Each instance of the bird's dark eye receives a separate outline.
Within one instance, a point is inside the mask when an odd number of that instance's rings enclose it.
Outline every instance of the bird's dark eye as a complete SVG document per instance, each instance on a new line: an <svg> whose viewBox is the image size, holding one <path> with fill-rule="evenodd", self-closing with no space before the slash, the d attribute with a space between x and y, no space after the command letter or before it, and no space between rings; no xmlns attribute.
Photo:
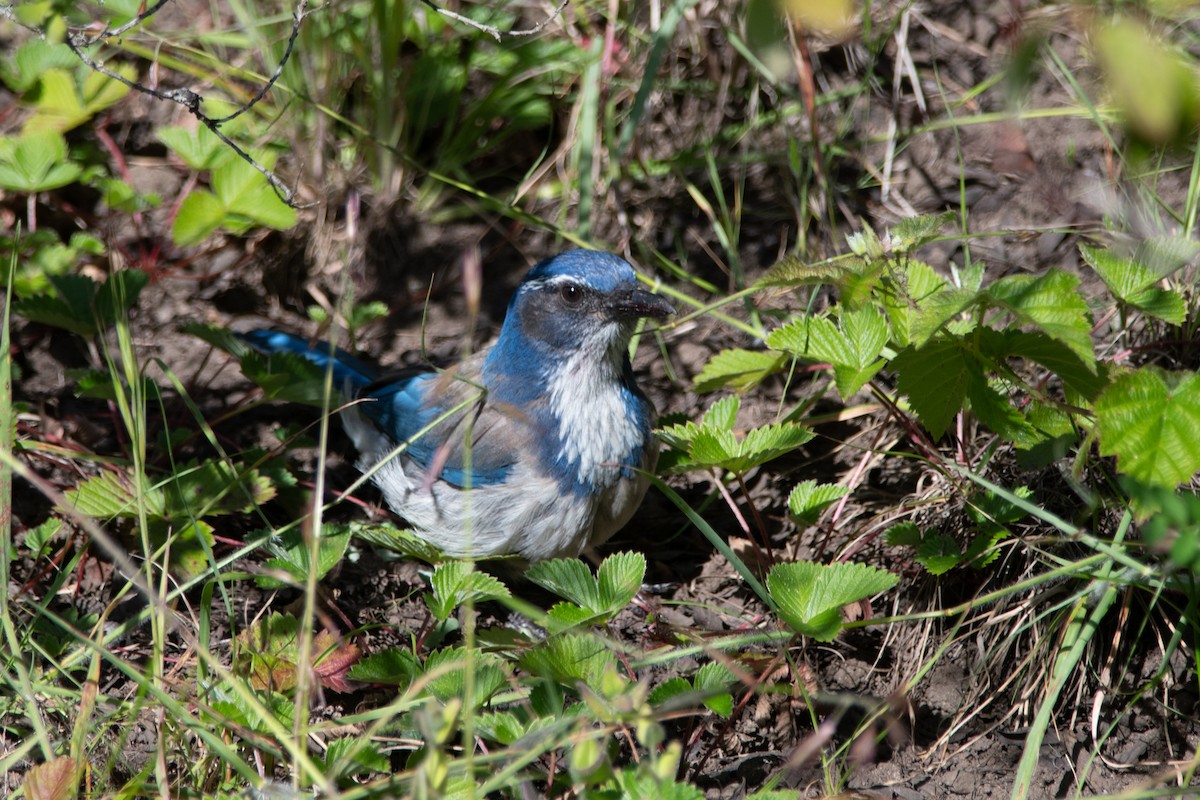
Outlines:
<svg viewBox="0 0 1200 800"><path fill-rule="evenodd" d="M561 285L560 290L560 294L562 298L566 303L574 305L581 301L584 295L583 289L577 284L568 282Z"/></svg>

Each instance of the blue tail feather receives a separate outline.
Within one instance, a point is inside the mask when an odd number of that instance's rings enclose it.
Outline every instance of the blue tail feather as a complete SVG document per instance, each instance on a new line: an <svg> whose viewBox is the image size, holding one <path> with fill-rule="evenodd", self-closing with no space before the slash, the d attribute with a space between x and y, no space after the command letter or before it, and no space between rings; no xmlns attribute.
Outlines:
<svg viewBox="0 0 1200 800"><path fill-rule="evenodd" d="M379 371L341 348L332 348L327 342L314 342L294 335L266 329L258 329L236 335L260 352L267 354L285 352L300 355L320 367L327 367L332 363L334 385L340 387L348 383L357 389L375 382L380 376Z"/></svg>

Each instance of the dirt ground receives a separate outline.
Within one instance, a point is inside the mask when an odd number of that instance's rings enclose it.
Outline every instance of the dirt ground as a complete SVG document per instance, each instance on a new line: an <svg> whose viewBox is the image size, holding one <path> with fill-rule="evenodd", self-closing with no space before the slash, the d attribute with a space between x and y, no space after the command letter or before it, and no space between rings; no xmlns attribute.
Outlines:
<svg viewBox="0 0 1200 800"><path fill-rule="evenodd" d="M1063 80L1040 69L1026 95L1009 97L1001 86L963 100L965 90L1006 69L1015 38L1039 26L1063 61L1092 79L1076 28L1051 8L1017 15L1021 3L920 3L909 16L903 65L898 37L871 67L897 78L851 108L823 108L824 122L853 119L855 128L837 134L855 145L831 176L841 217L882 228L914 213L965 212L973 239L930 246L922 255L940 272L982 258L990 277L1079 265L1078 243L1115 214L1144 225L1112 173L1112 149L1093 121L1068 113L908 132L930 119L1078 105ZM791 667L774 651L761 653L766 691L746 692L731 720L681 721L672 733L687 742L686 775L714 799L742 797L782 769L783 784L815 797L835 792L819 754L797 760L798 749L816 734L799 688L814 694L818 711L836 726L826 754L882 703L890 708L878 724L889 733L876 746L864 739L837 766L847 796L896 799L1007 797L1038 696L1016 696L1008 678L1029 668L1029 654L1045 653L1046 642L1002 641L1003 609L991 608L974 617L851 631L830 645L798 644ZM227 358L180 331L181 322L196 320L243 330L264 326L309 333L312 327L303 309L320 296L334 302L350 283L361 300L385 300L392 312L358 342L364 353L389 366L456 355L467 336L477 347L498 329L509 294L529 264L559 248L548 233L493 217L434 226L402 206L365 201L357 240L347 238L341 208L333 197L319 213L324 221L281 234L255 234L196 253L179 252L162 236L154 274L134 318L135 343L143 359L159 359L178 375L209 420L238 405L254 389ZM855 559L890 566L902 579L875 616L945 607L1022 575L1022 563L933 580L904 552L888 550L879 535L920 493L936 491L912 462L863 458L863 451L904 447L904 435L880 411L821 427L803 457L770 464L747 477L750 495L768 523L776 549L790 557L827 558L854 547ZM1194 662L1159 663L1152 624L1141 642L1094 654L1091 664L1122 658L1131 677L1165 671L1158 696L1136 700L1129 715L1115 715L1128 699L1100 673L1074 688L1042 749L1032 798L1114 794L1169 773L1200 746L1200 710ZM643 550L650 564L645 602L656 614L650 625L644 609L630 609L617 619L618 636L649 643L677 628L700 634L742 629L763 610L731 568L664 498L652 492L632 523L605 550ZM92 354L76 337L18 320L15 329L18 399L39 410L43 435L79 442L99 453L119 449L106 403L75 398L65 371L89 364ZM688 269L723 284L728 280L708 254L719 245L678 180L613 188L598 211L595 241L630 242L686 254ZM416 593L425 583L413 564L364 547L325 579L324 586L348 620L371 631L360 644L367 651L401 639L425 614ZM698 416L715 398L695 395L690 381L721 348L754 344L711 317L665 330L665 354L644 345L635 362L640 381L661 412ZM740 257L752 280L796 242L794 189L779 171L754 165L747 177ZM153 124L140 101L120 107L135 180L168 196L178 190L178 173L144 133ZM785 499L794 483L810 477L854 487L852 498L833 521L801 531L787 518ZM230 450L272 443L271 428L316 412L273 404L216 430ZM826 94L857 80L868 55L852 43L815 48L816 74ZM466 330L459 264L476 245L485 257L485 302L477 330ZM812 388L771 382L742 398L744 425L775 419L782 394L789 407ZM42 522L51 505L27 484L17 483L14 500L18 530ZM146 229L166 230L162 218L138 228L111 212L96 223L134 254ZM334 490L354 480L352 447L340 431L334 431L329 482ZM108 600L103 569L63 604L92 610ZM760 127L755 147L770 149L808 127L802 120ZM746 539L735 517L718 501L705 517L739 548ZM812 259L841 251L845 231L808 231ZM383 513L377 491L359 491L366 506L343 504L333 513L344 520ZM665 131L683 99L661 95L647 129ZM701 475L670 481L695 504L712 489ZM37 563L17 563L13 591L36 592ZM297 474L311 479L316 454L303 448L290 456ZM647 141L654 151L688 145L686 132ZM265 600L241 581L238 607L255 610ZM365 692L325 699L348 710L375 696ZM65 484L64 467L38 461L38 472ZM953 527L956 511L943 508L927 521ZM1097 736L1104 736L1099 760L1092 757Z"/></svg>

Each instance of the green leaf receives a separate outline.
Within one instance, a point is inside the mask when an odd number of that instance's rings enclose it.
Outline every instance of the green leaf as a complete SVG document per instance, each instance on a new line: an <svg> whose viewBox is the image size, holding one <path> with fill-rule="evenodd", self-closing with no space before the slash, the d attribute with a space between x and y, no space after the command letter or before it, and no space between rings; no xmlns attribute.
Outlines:
<svg viewBox="0 0 1200 800"><path fill-rule="evenodd" d="M615 670L616 660L614 649L600 637L568 633L549 637L545 642L522 653L519 660L522 667L532 674L551 679L559 683L572 687L577 683L582 682L593 687L599 686L605 674Z"/></svg>
<svg viewBox="0 0 1200 800"><path fill-rule="evenodd" d="M22 94L34 87L42 76L52 69L71 70L79 64L79 60L66 44L35 37L22 44L13 57L4 63L4 81L16 92Z"/></svg>
<svg viewBox="0 0 1200 800"><path fill-rule="evenodd" d="M507 666L499 657L477 650L469 651L465 648L453 647L432 653L426 661L424 670L429 693L443 703L457 699L462 700L465 708L473 710L482 707L495 693L508 686L509 680Z"/></svg>
<svg viewBox="0 0 1200 800"><path fill-rule="evenodd" d="M875 308L863 308L855 311L843 309L836 326L826 317L807 317L797 320L774 331L767 338L768 346L811 360L829 362L834 368L835 382L842 397L846 398L858 391L882 366L883 362L877 360L888 339L888 321Z"/></svg>
<svg viewBox="0 0 1200 800"><path fill-rule="evenodd" d="M1100 450L1103 455L1115 455L1122 473L1148 485L1172 488L1192 478L1200 468L1200 448L1196 444L1200 439L1200 376L1195 373L1167 373L1153 367L1145 367L1118 377L1097 399L1095 409L1100 436Z"/></svg>
<svg viewBox="0 0 1200 800"><path fill-rule="evenodd" d="M740 407L740 399L736 396L729 396L714 403L706 412L702 421L703 427L732 431L736 421L736 417Z"/></svg>
<svg viewBox="0 0 1200 800"><path fill-rule="evenodd" d="M927 531L918 546L915 558L931 575L941 575L958 565L962 560L962 554L956 541L951 537L943 533L932 531Z"/></svg>
<svg viewBox="0 0 1200 800"><path fill-rule="evenodd" d="M219 325L188 322L181 325L181 331L199 338L211 345L230 354L239 359L254 351L248 344L227 327Z"/></svg>
<svg viewBox="0 0 1200 800"><path fill-rule="evenodd" d="M1085 260L1097 273L1118 299L1143 311L1150 316L1158 318L1175 325L1181 324L1186 317L1187 310L1184 298L1179 292L1165 289L1154 285L1164 277L1138 261L1120 256L1108 249L1095 248L1084 245L1080 248Z"/></svg>
<svg viewBox="0 0 1200 800"><path fill-rule="evenodd" d="M689 453L695 465L707 467L718 467L737 473L743 473L757 466L791 452L810 440L814 435L812 431L797 423L786 422L773 424L750 430L740 442L732 432L723 430L702 429L693 440Z"/></svg>
<svg viewBox="0 0 1200 800"><path fill-rule="evenodd" d="M138 515L139 494L135 478L127 472L106 471L79 484L63 493L68 506L79 513L96 519L133 518ZM149 514L162 518L167 514L164 493L152 488L143 476L140 496Z"/></svg>
<svg viewBox="0 0 1200 800"><path fill-rule="evenodd" d="M928 305L929 299L946 286L946 282L926 263L910 259L898 264L892 283L896 290L883 294L884 305L891 324L892 338L898 348L903 348L911 343L910 330L918 313ZM920 345L928 340L927 335Z"/></svg>
<svg viewBox="0 0 1200 800"><path fill-rule="evenodd" d="M160 141L183 160L188 167L199 172L209 172L228 159L237 158L236 154L205 126L201 125L194 128L176 126L157 129L156 134Z"/></svg>
<svg viewBox="0 0 1200 800"><path fill-rule="evenodd" d="M890 239L893 252L901 254L909 252L939 237L942 228L954 221L956 215L952 212L944 212L939 214L906 217L897 222L890 230Z"/></svg>
<svg viewBox="0 0 1200 800"><path fill-rule="evenodd" d="M647 699L652 706L657 708L678 698L687 698L695 692L695 688L687 679L680 676L674 676L654 687L649 694ZM675 710L686 706L680 705L672 705L669 710Z"/></svg>
<svg viewBox="0 0 1200 800"><path fill-rule="evenodd" d="M888 528L885 535L889 545L917 547L923 538L920 529L914 522L901 522Z"/></svg>
<svg viewBox="0 0 1200 800"><path fill-rule="evenodd" d="M629 604L641 589L646 571L646 560L644 554L633 552L617 552L604 559L598 568L597 577L600 610L616 613Z"/></svg>
<svg viewBox="0 0 1200 800"><path fill-rule="evenodd" d="M122 269L111 274L97 289L93 304L95 319L98 327L108 327L118 319L124 318L129 309L134 307L141 292L150 280L146 273L136 269Z"/></svg>
<svg viewBox="0 0 1200 800"><path fill-rule="evenodd" d="M249 513L276 496L276 490L270 479L256 470L237 464L213 461L177 465L174 473L161 486L167 497L167 513L169 517L194 517L236 513Z"/></svg>
<svg viewBox="0 0 1200 800"><path fill-rule="evenodd" d="M1092 402L1107 383L1103 365L1097 370L1090 369L1069 347L1040 332L1008 331L1001 333L985 329L980 339L985 354L997 359L1016 356L1037 362L1058 376L1067 388Z"/></svg>
<svg viewBox="0 0 1200 800"><path fill-rule="evenodd" d="M294 226L296 222L296 211L287 205L277 196L264 175L242 158L226 160L214 169L212 175L212 189L228 215L222 224L237 234L252 224L283 230ZM260 157L260 162L268 167L272 160Z"/></svg>
<svg viewBox="0 0 1200 800"><path fill-rule="evenodd" d="M226 208L216 196L206 190L193 190L181 203L172 228L172 237L176 245L183 247L198 243L208 237L224 223L226 218Z"/></svg>
<svg viewBox="0 0 1200 800"><path fill-rule="evenodd" d="M578 559L565 559L561 558L539 562L532 565L526 573L526 578L536 584L568 600L585 609L598 612L602 607L598 583L588 566Z"/></svg>
<svg viewBox="0 0 1200 800"><path fill-rule="evenodd" d="M755 285L756 289L813 285L837 284L848 273L844 265L827 262L808 264L790 255L774 265Z"/></svg>
<svg viewBox="0 0 1200 800"><path fill-rule="evenodd" d="M1020 447L1029 448L1041 443L1044 438L1026 419L1023 413L1013 404L1008 396L996 390L981 373L969 373L967 381L967 395L975 415L988 429Z"/></svg>
<svg viewBox="0 0 1200 800"><path fill-rule="evenodd" d="M351 534L349 525L326 524L317 547L317 562L314 568L310 560L310 546L300 531L294 529L281 537L279 542L271 543L267 549L274 556L265 562L267 572L256 577L256 583L261 587L271 589L293 586L303 586L308 575L315 570L318 581L343 559ZM270 571L279 571L289 576L288 580L282 580L271 575Z"/></svg>
<svg viewBox="0 0 1200 800"><path fill-rule="evenodd" d="M507 746L515 744L520 738L526 734L526 728L513 713L505 711L493 711L479 714L475 719L474 724L475 733L485 739Z"/></svg>
<svg viewBox="0 0 1200 800"><path fill-rule="evenodd" d="M441 551L418 536L412 530L399 528L392 524L376 524L361 522L352 522L349 526L353 538L360 540L383 550L397 553L405 557L419 560L429 564L438 564L448 561Z"/></svg>
<svg viewBox="0 0 1200 800"><path fill-rule="evenodd" d="M781 369L785 360L778 352L737 349L729 349L717 353L694 379L696 392L705 393L731 385L736 391L743 391L752 388Z"/></svg>
<svg viewBox="0 0 1200 800"><path fill-rule="evenodd" d="M389 648L375 653L362 659L352 666L348 674L351 679L369 683L382 684L406 688L422 674L422 668L412 651L404 648Z"/></svg>
<svg viewBox="0 0 1200 800"><path fill-rule="evenodd" d="M80 178L83 172L82 167L67 158L67 143L60 132L53 130L40 131L28 131L19 137L5 137L0 143L0 188L28 194L33 194L58 188L74 182Z"/></svg>
<svg viewBox="0 0 1200 800"><path fill-rule="evenodd" d="M1077 290L1079 283L1078 277L1059 270L1053 270L1042 276L1018 275L1008 276L997 281L987 290L987 294L996 304L1010 312L1019 322L1037 327L1072 350L1091 371L1095 371L1095 360L1091 338L1091 329L1086 304Z"/></svg>
<svg viewBox="0 0 1200 800"><path fill-rule="evenodd" d="M813 525L823 510L850 492L848 488L832 484L819 484L814 480L807 480L794 487L787 500L790 514L802 525Z"/></svg>
<svg viewBox="0 0 1200 800"><path fill-rule="evenodd" d="M723 664L714 661L703 665L698 671L693 680L695 689L705 695L704 704L713 711L723 718L728 718L732 715L733 707L733 698L729 691L730 686L737 682L736 676Z"/></svg>
<svg viewBox="0 0 1200 800"><path fill-rule="evenodd" d="M450 561L437 566L431 578L433 592L432 596L426 596L426 602L434 616L440 620L448 619L456 608L465 604L511 597L511 593L505 585L492 575L474 570L473 565L460 561Z"/></svg>
<svg viewBox="0 0 1200 800"><path fill-rule="evenodd" d="M842 628L840 612L843 606L863 600L893 587L899 579L894 574L865 564L842 562L826 565L803 561L778 564L768 574L767 585L772 598L776 603L782 618L794 631L820 641L831 641Z"/></svg>
<svg viewBox="0 0 1200 800"><path fill-rule="evenodd" d="M912 345L917 348L922 348L949 322L973 306L978 301L978 292L970 289L949 286L921 300L915 314L910 315L909 334Z"/></svg>
<svg viewBox="0 0 1200 800"><path fill-rule="evenodd" d="M934 340L920 349L908 348L902 351L892 360L891 365L898 377L897 386L899 392L908 396L911 404L923 424L935 438L940 438L955 415L962 409L971 376L982 372L982 365L961 347L957 339L943 337Z"/></svg>
<svg viewBox="0 0 1200 800"><path fill-rule="evenodd" d="M25 132L44 131L65 132L83 124L100 111L112 105L129 92L128 86L106 75L88 70L81 86L76 72L58 68L52 68L43 72L37 85L31 95L36 107L34 114L24 123ZM128 80L136 78L136 69L130 64L116 64L112 70Z"/></svg>

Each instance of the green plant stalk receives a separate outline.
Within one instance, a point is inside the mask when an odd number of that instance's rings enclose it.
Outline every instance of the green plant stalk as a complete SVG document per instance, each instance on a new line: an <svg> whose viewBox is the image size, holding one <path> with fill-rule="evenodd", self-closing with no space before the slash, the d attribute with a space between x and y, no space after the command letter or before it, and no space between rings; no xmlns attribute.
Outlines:
<svg viewBox="0 0 1200 800"><path fill-rule="evenodd" d="M592 207L596 190L595 179L595 160L597 144L600 97L600 80L604 37L595 37L589 54L590 59L583 76L579 103L577 159L578 199L578 235L585 240L590 236Z"/></svg>
<svg viewBox="0 0 1200 800"><path fill-rule="evenodd" d="M112 560L120 573L134 584L147 599L149 608L124 623L104 632L97 640L75 630L71 624L45 607L39 606L39 613L75 637L80 648L58 666L61 674L87 656L98 653L109 663L131 679L143 693L161 702L172 717L195 733L227 763L257 787L261 781L254 768L240 759L235 749L226 744L220 736L210 731L210 725L196 721L186 708L171 696L166 688L115 656L110 646L156 614L165 619L170 613L166 601L175 599L210 576L199 576L175 588L170 594L162 595L153 589L122 546L93 520L74 511L61 492L7 452L0 451L0 460L13 471L36 487L47 499L67 513ZM211 653L197 648L196 653L225 686L263 720L273 738L323 791L332 792L332 787L326 784L319 768L304 749L292 751L290 733L241 678L214 659ZM228 556L218 567L227 566L261 547L264 541L257 541ZM187 640L191 639L182 626L179 633Z"/></svg>
<svg viewBox="0 0 1200 800"><path fill-rule="evenodd" d="M4 456L0 461L0 587L8 586L11 572L13 506L12 501L12 470L9 464L15 459L13 438L14 422L11 365L11 358L0 358L0 452ZM0 673L0 678L17 689L25 705L25 713L35 733L34 739L41 750L43 761L50 761L56 754L48 731L39 709L28 666L19 656L23 651L10 604L10 596L6 589L0 588L0 626L8 645L8 656L0 661L6 672L9 664L16 673L15 683L7 674ZM9 354L11 345L10 327L13 287L17 261L15 246L8 263L8 276L3 316L0 320L0 353Z"/></svg>
<svg viewBox="0 0 1200 800"><path fill-rule="evenodd" d="M1108 580L1113 574L1113 562L1106 562L1091 585L1103 588L1102 595L1089 610L1087 603L1087 595L1081 596L1069 615L1066 628L1044 697L1027 734L1023 751L1017 770L1012 795L1013 800L1026 800L1031 788L1041 746L1050 723L1059 696L1077 667L1087 646L1097 631L1100 623L1116 599L1118 592L1115 584ZM1117 541L1122 540L1132 520L1132 512L1127 510L1120 524L1116 537Z"/></svg>

